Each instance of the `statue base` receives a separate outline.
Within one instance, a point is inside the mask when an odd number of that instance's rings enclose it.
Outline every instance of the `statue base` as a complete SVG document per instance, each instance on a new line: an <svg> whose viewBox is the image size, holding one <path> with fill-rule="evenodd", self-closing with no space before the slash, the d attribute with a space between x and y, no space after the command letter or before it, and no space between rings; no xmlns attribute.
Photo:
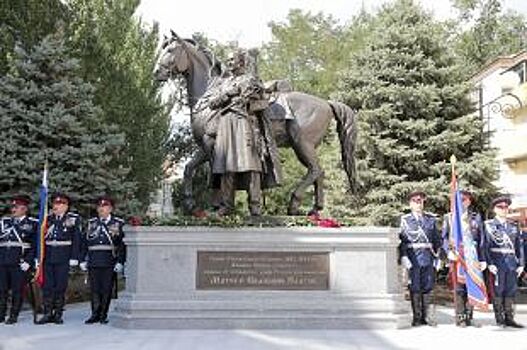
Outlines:
<svg viewBox="0 0 527 350"><path fill-rule="evenodd" d="M400 270L396 263L397 229L381 227L358 227L333 229L313 227L275 228L239 228L233 229L202 227L131 227L126 232L127 254L126 289L115 303L112 325L123 328L175 329L334 329L405 328L410 326L411 319L409 302L405 301L399 281Z"/></svg>

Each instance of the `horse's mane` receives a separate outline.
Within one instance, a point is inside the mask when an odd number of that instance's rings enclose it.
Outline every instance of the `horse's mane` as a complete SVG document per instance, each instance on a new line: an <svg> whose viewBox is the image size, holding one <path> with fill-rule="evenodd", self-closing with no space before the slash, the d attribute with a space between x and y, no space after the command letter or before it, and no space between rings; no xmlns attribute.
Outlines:
<svg viewBox="0 0 527 350"><path fill-rule="evenodd" d="M197 40L196 42L194 39L188 38L184 38L181 40L183 40L193 45L194 46L198 46Z"/></svg>
<svg viewBox="0 0 527 350"><path fill-rule="evenodd" d="M223 64L217 59L215 54L208 48L202 45L194 39L190 38L184 38L180 40L182 40L194 47L197 52L201 52L205 57L209 63L210 67L210 72L211 76L219 76L223 74L224 70ZM161 45L161 48L164 49L170 45L174 41L174 37L165 37L165 38Z"/></svg>
<svg viewBox="0 0 527 350"><path fill-rule="evenodd" d="M197 51L202 53L206 58L211 66L210 70L211 76L217 76L222 75L223 71L223 66L220 60L217 59L215 54L208 48L202 45L195 40L190 38L185 38L184 41L192 45Z"/></svg>
<svg viewBox="0 0 527 350"><path fill-rule="evenodd" d="M222 75L223 71L223 66L220 60L217 59L215 54L208 48L204 46L200 45L196 43L195 45L198 51L202 52L205 56L209 62L211 66L211 76L217 76Z"/></svg>

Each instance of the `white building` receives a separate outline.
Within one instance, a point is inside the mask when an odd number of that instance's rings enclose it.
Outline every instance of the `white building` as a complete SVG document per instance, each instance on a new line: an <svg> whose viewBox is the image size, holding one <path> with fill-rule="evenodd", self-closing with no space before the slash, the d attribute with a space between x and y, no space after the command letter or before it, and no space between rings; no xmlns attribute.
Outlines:
<svg viewBox="0 0 527 350"><path fill-rule="evenodd" d="M513 200L512 207L520 211L527 210L527 70L527 51L515 55L500 57L489 63L472 78L472 82L476 88L474 99L477 103L478 113L485 123L489 145L498 150L499 178L496 184L502 192L510 194Z"/></svg>

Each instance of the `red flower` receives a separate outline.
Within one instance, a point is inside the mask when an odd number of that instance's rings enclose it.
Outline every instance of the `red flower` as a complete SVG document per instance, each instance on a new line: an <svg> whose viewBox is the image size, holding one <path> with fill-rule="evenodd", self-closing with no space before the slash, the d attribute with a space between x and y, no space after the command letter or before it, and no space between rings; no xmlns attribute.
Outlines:
<svg viewBox="0 0 527 350"><path fill-rule="evenodd" d="M137 216L131 216L129 220L130 225L135 226L141 226L142 222L142 221L141 217Z"/></svg>
<svg viewBox="0 0 527 350"><path fill-rule="evenodd" d="M318 225L318 226L323 227L327 227L336 228L341 227L341 224L336 220L332 218L325 218L327 219L323 219L319 220Z"/></svg>
<svg viewBox="0 0 527 350"><path fill-rule="evenodd" d="M197 209L192 212L192 216L196 217L197 218L204 218L208 217L208 212L204 210L200 209Z"/></svg>
<svg viewBox="0 0 527 350"><path fill-rule="evenodd" d="M319 213L313 213L308 215L308 220L313 223L315 224L319 222L321 220L320 215Z"/></svg>
<svg viewBox="0 0 527 350"><path fill-rule="evenodd" d="M341 227L341 225L336 219L330 218L322 218L319 213L314 213L309 215L308 216L308 220L312 223L320 227L329 227L336 228Z"/></svg>

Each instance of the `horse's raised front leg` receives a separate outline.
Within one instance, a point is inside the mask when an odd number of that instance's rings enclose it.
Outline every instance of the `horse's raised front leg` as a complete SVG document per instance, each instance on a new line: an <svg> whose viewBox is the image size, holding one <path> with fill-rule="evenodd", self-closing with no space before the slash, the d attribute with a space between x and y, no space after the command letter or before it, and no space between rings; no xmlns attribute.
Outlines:
<svg viewBox="0 0 527 350"><path fill-rule="evenodd" d="M314 144L302 135L296 122L291 121L287 123L288 133L291 137L293 149L298 159L307 169L307 173L306 174L297 185L292 193L288 209L288 215L299 215L299 209L305 192L308 186L315 185L315 199L314 210L319 210L323 208L323 181L324 173L319 164Z"/></svg>
<svg viewBox="0 0 527 350"><path fill-rule="evenodd" d="M182 206L184 213L188 215L191 214L194 208L195 204L193 197L192 180L196 171L197 167L204 163L208 158L206 154L199 148L194 154L190 161L185 166L182 188L183 194Z"/></svg>

